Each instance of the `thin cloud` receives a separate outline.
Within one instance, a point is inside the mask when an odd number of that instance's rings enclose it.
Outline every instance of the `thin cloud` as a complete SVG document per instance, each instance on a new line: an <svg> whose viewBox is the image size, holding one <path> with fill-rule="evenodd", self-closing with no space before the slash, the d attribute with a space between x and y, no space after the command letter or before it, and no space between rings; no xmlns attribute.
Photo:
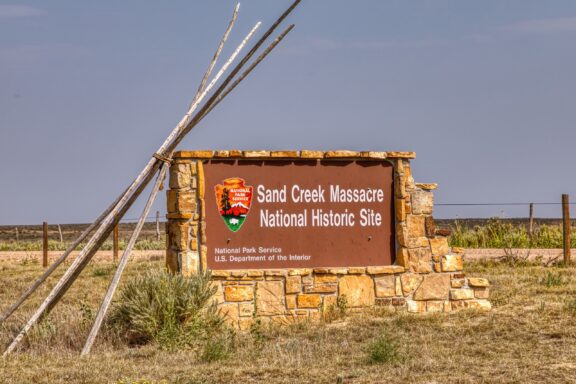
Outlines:
<svg viewBox="0 0 576 384"><path fill-rule="evenodd" d="M29 6L23 5L0 5L0 18L19 18L34 17L43 15L45 12L41 9Z"/></svg>
<svg viewBox="0 0 576 384"><path fill-rule="evenodd" d="M534 19L517 22L503 27L501 29L518 33L535 34L558 32L569 32L576 31L576 17L568 17L566 18Z"/></svg>

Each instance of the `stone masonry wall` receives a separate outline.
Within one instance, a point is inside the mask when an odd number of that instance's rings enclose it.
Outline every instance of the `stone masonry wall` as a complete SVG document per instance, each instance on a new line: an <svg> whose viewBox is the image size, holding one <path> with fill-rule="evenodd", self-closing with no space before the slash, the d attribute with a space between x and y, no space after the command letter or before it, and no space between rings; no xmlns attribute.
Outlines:
<svg viewBox="0 0 576 384"><path fill-rule="evenodd" d="M463 270L463 249L449 247L446 235L435 229L433 215L433 194L436 184L420 184L413 181L410 162L416 156L412 152L296 151L182 151L175 154L171 168L167 201L168 214L166 263L169 271L190 275L206 269L206 229L205 222L203 160L215 158L240 158L270 160L304 159L387 160L394 165L394 199L396 226L396 259L394 265L361 267L258 270L212 270L213 282L217 288L216 299L229 322L240 329L248 329L256 319L284 324L304 319L319 319L342 302L352 309L375 306L391 306L411 312L447 312L465 308L490 309L488 280L481 278L467 278Z"/></svg>

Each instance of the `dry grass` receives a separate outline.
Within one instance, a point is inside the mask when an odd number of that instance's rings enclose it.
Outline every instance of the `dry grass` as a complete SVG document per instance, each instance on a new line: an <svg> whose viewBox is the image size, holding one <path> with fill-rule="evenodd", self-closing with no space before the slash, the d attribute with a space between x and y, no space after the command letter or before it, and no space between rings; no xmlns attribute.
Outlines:
<svg viewBox="0 0 576 384"><path fill-rule="evenodd" d="M0 383L36 382L41 383L163 382L178 383L296 383L374 383L568 383L576 380L576 269L525 265L513 269L503 264L487 262L467 265L468 275L487 276L492 282L492 299L495 309L489 313L466 311L455 314L415 315L383 309L349 315L327 324L303 324L281 329L261 326L244 335L229 335L229 350L209 363L203 357L207 349L165 350L155 345L128 347L109 330L104 332L90 357L81 360L78 355L92 317L105 290L111 269L103 262L87 269L72 290L21 350L6 360L0 360ZM0 262L0 304L3 308L15 299L40 271L38 264ZM47 291L46 287L19 315L2 329L0 343L4 347L11 335ZM133 262L127 274L134 275L153 268L161 268L162 261ZM208 345L208 350L219 352L218 346ZM374 358L374 350L385 358Z"/></svg>

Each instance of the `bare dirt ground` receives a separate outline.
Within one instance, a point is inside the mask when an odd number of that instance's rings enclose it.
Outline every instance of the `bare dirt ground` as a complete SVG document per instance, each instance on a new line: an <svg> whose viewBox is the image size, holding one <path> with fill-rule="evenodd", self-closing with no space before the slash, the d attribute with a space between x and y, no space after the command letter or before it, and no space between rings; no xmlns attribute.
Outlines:
<svg viewBox="0 0 576 384"><path fill-rule="evenodd" d="M23 261L36 262L40 263L42 259L42 251L0 251L0 261L8 261L21 262ZM147 261L162 260L165 256L165 250L134 250L131 254L131 260ZM113 260L113 255L112 251L98 251L92 261L101 262L109 262ZM48 251L49 264L62 255L63 252L59 251ZM78 255L80 251L75 251L66 259L69 261L73 261ZM122 251L119 251L119 258L122 254Z"/></svg>
<svg viewBox="0 0 576 384"><path fill-rule="evenodd" d="M511 249L507 251L500 249L466 249L465 254L465 260L471 261L488 260L498 259L506 256L506 252L511 253L517 257L532 261L540 259L547 261L552 259L561 260L563 253L563 249ZM42 257L42 251L0 251L0 261L20 261L27 260L31 261L35 260L40 262ZM137 260L159 260L164 258L165 254L165 250L136 250L132 252L132 259ZM112 261L112 251L98 251L93 260L97 262L108 261ZM49 261L52 262L63 253L59 251L49 251ZM78 255L79 251L74 251L68 259L72 260ZM576 249L572 249L572 254L576 256Z"/></svg>

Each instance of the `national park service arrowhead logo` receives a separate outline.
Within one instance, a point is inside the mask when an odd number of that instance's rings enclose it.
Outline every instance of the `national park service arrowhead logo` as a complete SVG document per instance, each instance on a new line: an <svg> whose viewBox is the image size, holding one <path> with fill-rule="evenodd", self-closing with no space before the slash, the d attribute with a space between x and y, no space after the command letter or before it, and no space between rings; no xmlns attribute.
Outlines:
<svg viewBox="0 0 576 384"><path fill-rule="evenodd" d="M223 180L223 185L219 184L215 186L216 203L220 214L229 229L233 232L237 232L243 224L249 211L251 205L253 186L245 186L245 180L240 178L230 178Z"/></svg>

